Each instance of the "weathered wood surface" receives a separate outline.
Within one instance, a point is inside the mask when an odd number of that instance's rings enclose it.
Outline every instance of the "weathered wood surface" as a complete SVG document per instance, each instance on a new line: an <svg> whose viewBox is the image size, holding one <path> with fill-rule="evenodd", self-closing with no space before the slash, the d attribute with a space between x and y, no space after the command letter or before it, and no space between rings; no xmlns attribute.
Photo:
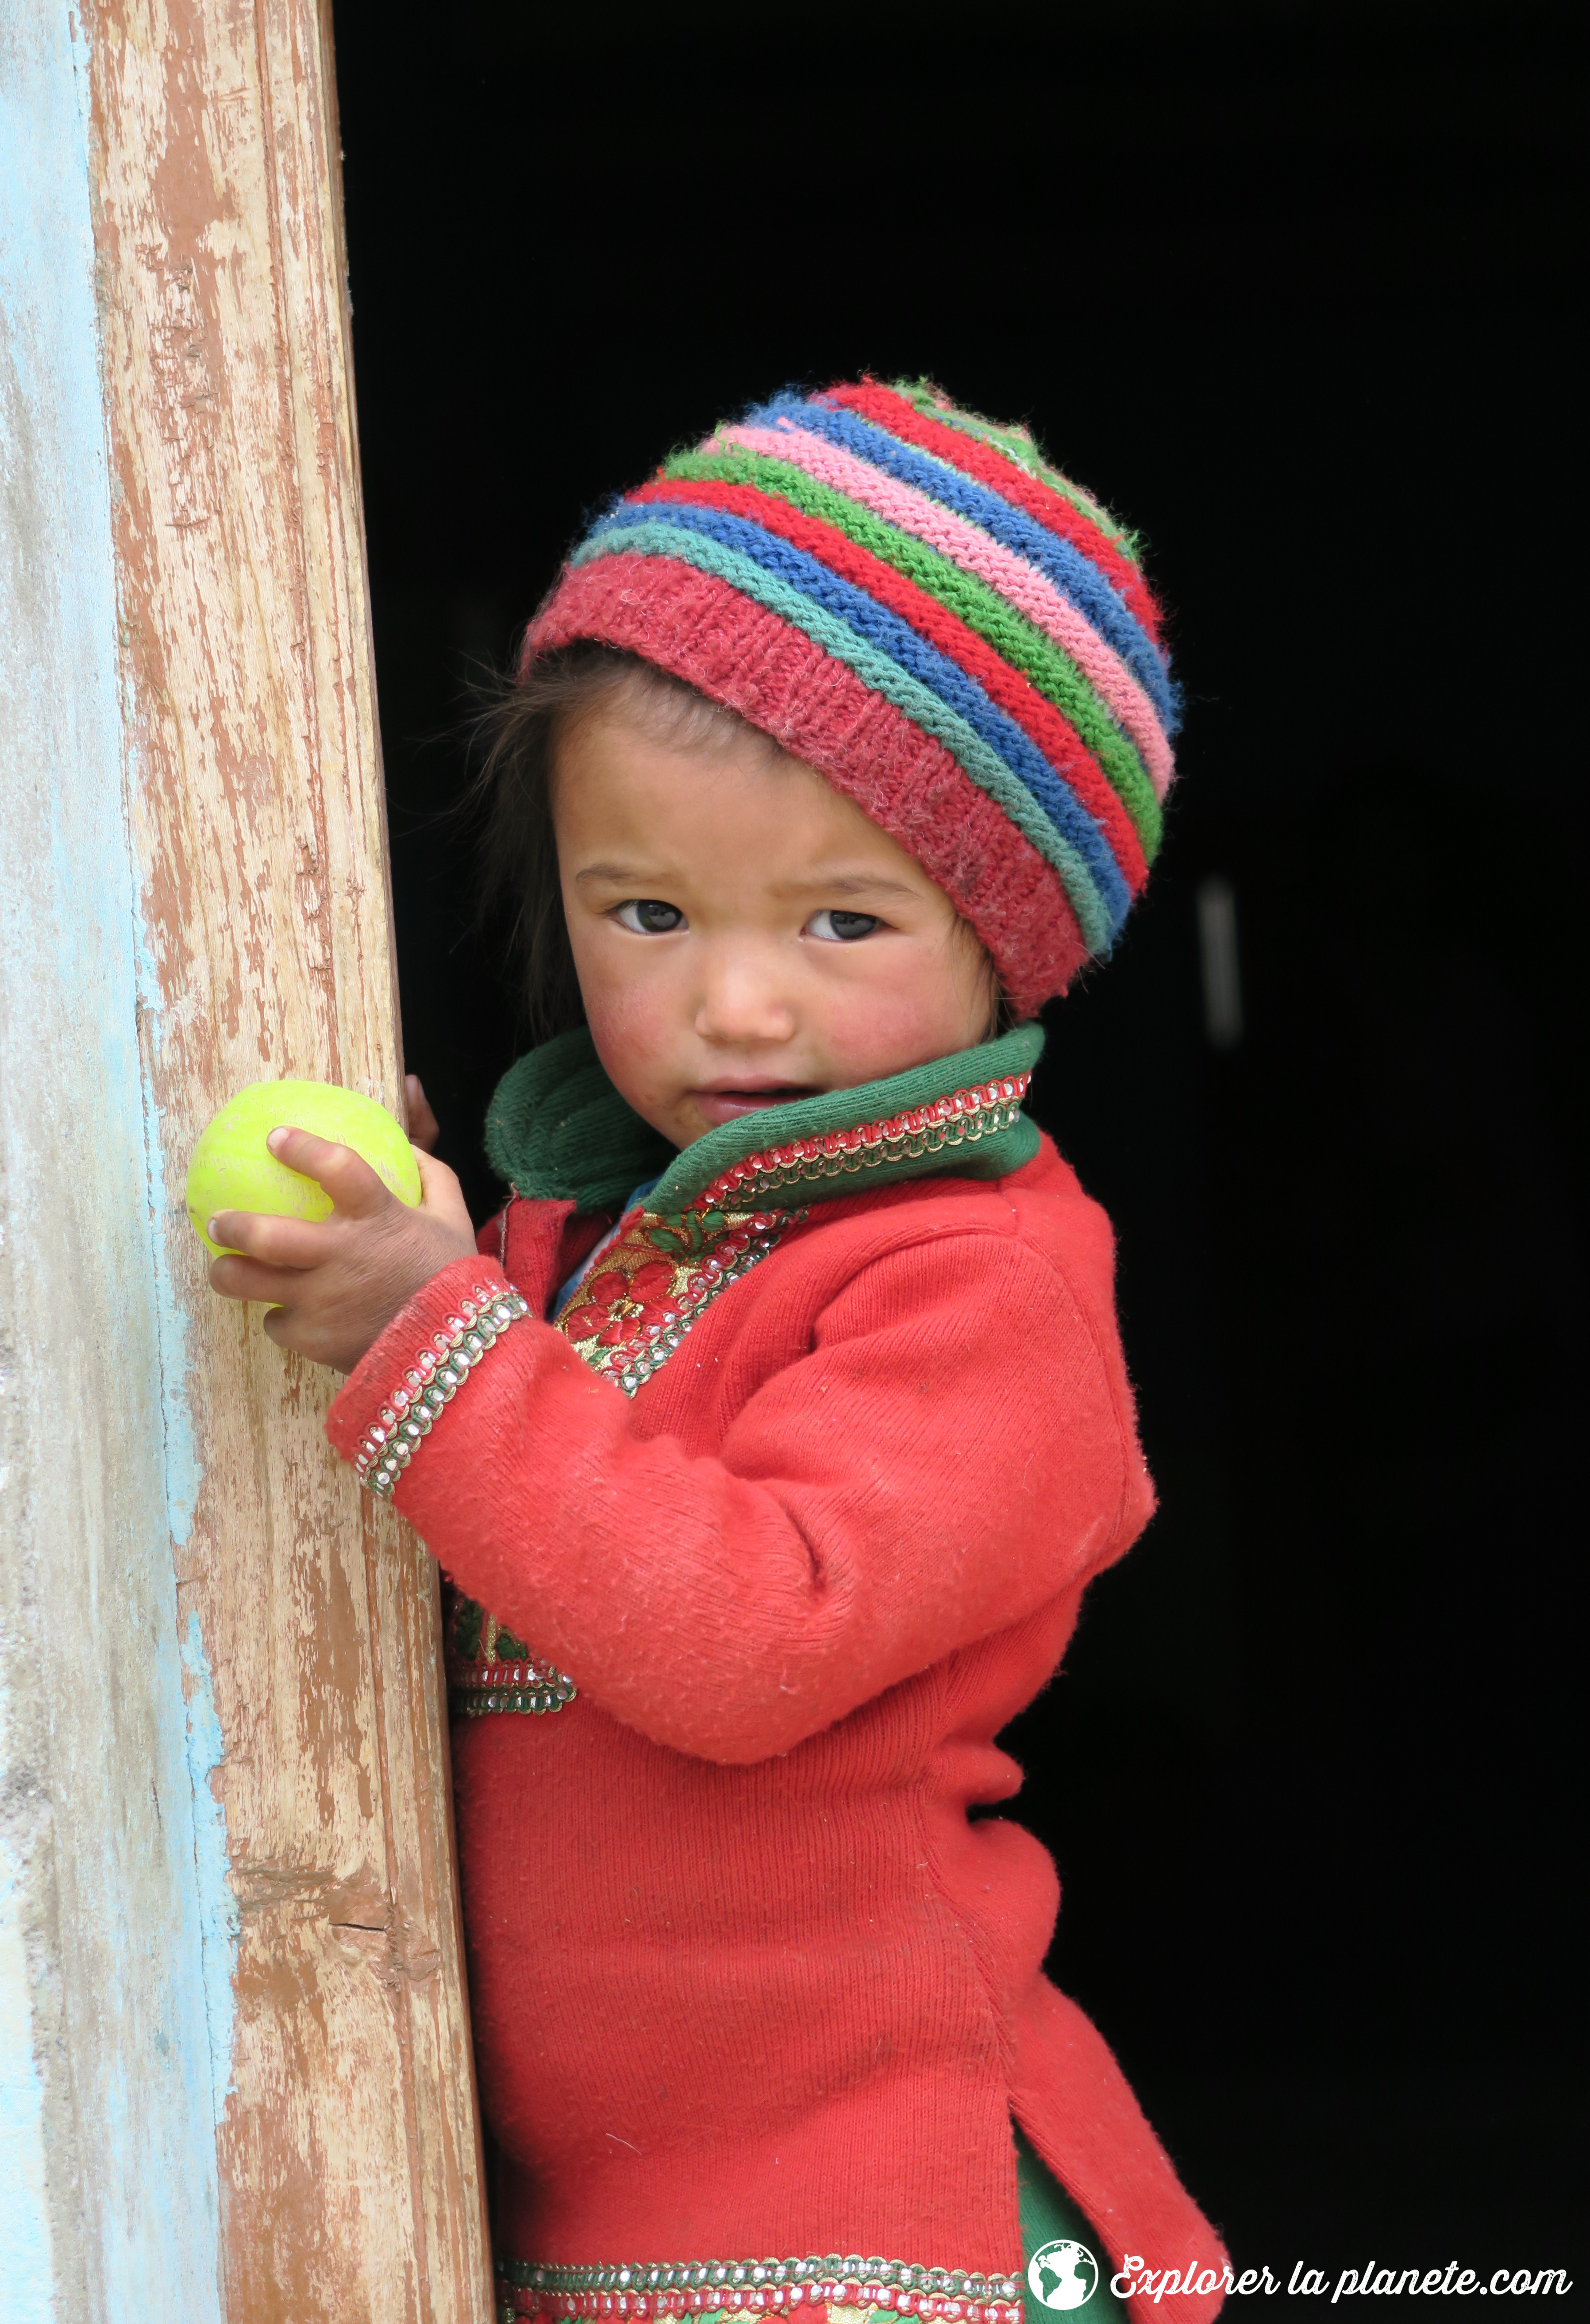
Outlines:
<svg viewBox="0 0 1590 2324"><path fill-rule="evenodd" d="M36 1360L51 1289L88 1295L79 1411L97 1431L92 1478L71 1443L56 1450L78 1485L40 1514L42 1563L63 1558L110 1629L125 1508L142 1513L128 1562L144 1658L118 1644L149 1737L109 1704L77 1721L123 1837L98 1868L133 1882L122 1938L103 1959L86 1938L56 2017L69 2052L90 2037L89 1979L136 2144L143 2065L133 2041L161 1941L160 1912L199 1944L209 2073L200 2099L211 2144L220 2315L230 2324L485 2319L490 2299L437 1665L435 1575L422 1552L329 1456L319 1429L331 1383L262 1338L257 1313L213 1299L181 1200L186 1153L211 1111L244 1083L283 1074L336 1080L400 1105L401 1072L349 361L329 22L306 0L94 0L66 36L84 122L107 556L116 632L95 713L116 727L120 766L81 773L97 838L86 879L120 849L125 919L106 929L104 990L92 962L41 968L76 1082L92 1079L86 1050L116 1047L138 1104L108 1195L55 1222L62 1249L35 1262L17 1323L23 1370ZM93 2178L96 2128L44 2075L43 2152L64 2237L72 2170ZM88 1771L38 1742L42 1782L59 1829ZM134 2313L107 2294L106 2227L81 2236L86 2312ZM159 1833L176 1733L192 1790L173 1840ZM217 2311L153 2272L142 2287L173 2320ZM29 811L46 848L61 804L34 764ZM51 1876L69 1914L96 1912L88 1866ZM193 1849L142 1895L143 1847ZM60 53L67 10L23 0ZM47 1963L51 1937L34 1911L31 1960ZM41 1173L30 1142L18 1186L37 1199ZM35 1974L35 2040L50 2028ZM164 1574L148 1536L159 1504ZM81 896L87 922L115 908Z"/></svg>

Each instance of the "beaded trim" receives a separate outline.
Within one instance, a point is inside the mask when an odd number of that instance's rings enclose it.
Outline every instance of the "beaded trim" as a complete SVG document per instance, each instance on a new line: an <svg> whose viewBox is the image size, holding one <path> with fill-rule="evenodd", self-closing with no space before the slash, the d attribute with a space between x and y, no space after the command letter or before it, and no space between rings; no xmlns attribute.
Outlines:
<svg viewBox="0 0 1590 2324"><path fill-rule="evenodd" d="M695 1199L697 1210L716 1205L731 1195L763 1194L785 1187L933 1155L1014 1128L1031 1077L1031 1071L965 1089L887 1119L766 1149L733 1165Z"/></svg>
<svg viewBox="0 0 1590 2324"><path fill-rule="evenodd" d="M417 1354L362 1440L353 1462L361 1481L378 1498L390 1499L399 1478L440 1413L496 1341L515 1322L531 1314L527 1301L513 1289L495 1291L478 1286Z"/></svg>
<svg viewBox="0 0 1590 2324"><path fill-rule="evenodd" d="M923 2318L932 2324L1023 2324L1020 2282L1013 2276L926 2267L877 2258L831 2255L800 2260L574 2266L537 2264L497 2256L499 2324L530 2314L551 2319L726 2317L764 2313L801 2316L803 2324L827 2324L827 2311L835 2308Z"/></svg>
<svg viewBox="0 0 1590 2324"><path fill-rule="evenodd" d="M470 1600L443 1578L443 1633L450 1708L465 1717L511 1711L540 1716L559 1711L578 1693L573 1680L538 1656L477 1602Z"/></svg>
<svg viewBox="0 0 1590 2324"><path fill-rule="evenodd" d="M472 1665L463 1672L449 1667L449 1704L457 1715L476 1716L497 1712L521 1712L538 1716L558 1711L578 1695L575 1681L548 1664L529 1659L513 1665Z"/></svg>

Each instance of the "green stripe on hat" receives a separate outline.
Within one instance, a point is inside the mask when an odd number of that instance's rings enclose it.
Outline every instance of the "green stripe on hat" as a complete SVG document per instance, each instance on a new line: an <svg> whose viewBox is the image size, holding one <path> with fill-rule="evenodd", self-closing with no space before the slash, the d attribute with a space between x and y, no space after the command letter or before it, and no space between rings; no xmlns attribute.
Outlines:
<svg viewBox="0 0 1590 2324"><path fill-rule="evenodd" d="M1162 840L1163 813L1135 744L1122 731L1090 680L1065 651L997 590L938 551L835 488L767 454L726 447L675 455L665 464L664 475L685 482L716 480L752 485L830 525L912 582L963 622L1006 663L1020 670L1071 725L1098 762L1132 821L1151 864Z"/></svg>

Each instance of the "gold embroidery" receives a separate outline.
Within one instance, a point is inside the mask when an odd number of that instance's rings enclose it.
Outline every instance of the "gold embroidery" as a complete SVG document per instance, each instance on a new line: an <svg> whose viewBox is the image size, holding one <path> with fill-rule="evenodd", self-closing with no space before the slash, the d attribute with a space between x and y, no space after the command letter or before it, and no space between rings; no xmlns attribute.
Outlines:
<svg viewBox="0 0 1590 2324"><path fill-rule="evenodd" d="M786 1230L805 1217L806 1212L724 1210L707 1205L669 1219L642 1209L630 1215L556 1322L586 1362L632 1395L677 1350L704 1308L770 1252Z"/></svg>

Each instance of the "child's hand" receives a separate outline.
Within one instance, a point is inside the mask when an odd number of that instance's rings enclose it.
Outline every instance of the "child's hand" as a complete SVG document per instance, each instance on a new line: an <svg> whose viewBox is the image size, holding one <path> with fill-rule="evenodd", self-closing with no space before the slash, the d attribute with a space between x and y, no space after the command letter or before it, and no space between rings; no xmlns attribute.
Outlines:
<svg viewBox="0 0 1590 2324"><path fill-rule="evenodd" d="M231 1247L209 1268L210 1285L225 1297L272 1303L263 1321L264 1333L280 1345L346 1373L350 1372L408 1297L454 1259L476 1252L476 1237L457 1177L447 1167L419 1152L423 1200L416 1209L399 1202L360 1155L300 1130L283 1127L271 1132L266 1144L280 1161L319 1183L336 1205L330 1219L315 1222L236 1211L220 1212L208 1224L211 1241Z"/></svg>

